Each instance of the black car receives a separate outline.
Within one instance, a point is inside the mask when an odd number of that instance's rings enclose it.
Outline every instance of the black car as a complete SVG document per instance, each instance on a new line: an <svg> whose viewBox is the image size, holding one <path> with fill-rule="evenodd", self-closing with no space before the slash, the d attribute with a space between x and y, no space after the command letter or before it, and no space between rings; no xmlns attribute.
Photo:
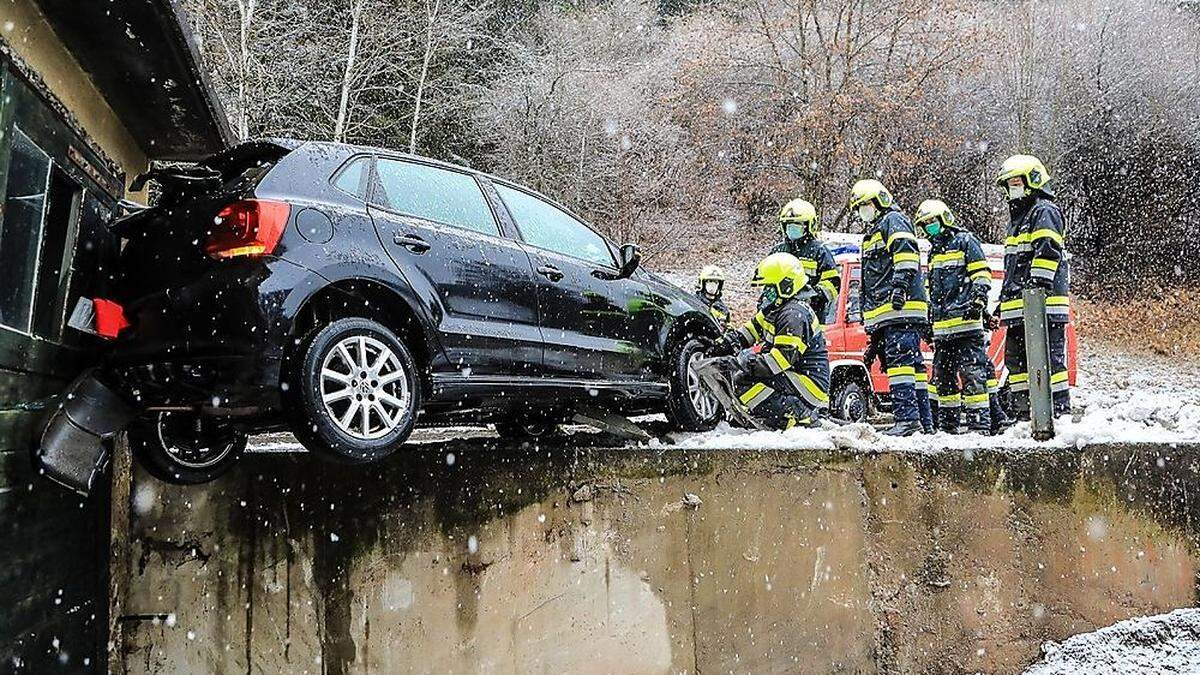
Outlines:
<svg viewBox="0 0 1200 675"><path fill-rule="evenodd" d="M188 168L159 170L147 176L159 189L156 206L122 218L113 229L124 241L114 297L130 324L117 335L104 375L141 411L128 435L140 461L160 478L180 483L209 480L229 466L245 446L247 434L287 428L312 450L349 463L377 460L400 448L416 424L492 423L504 437L544 434L585 406L626 415L663 412L677 429L700 430L714 426L720 412L698 387L689 367L718 328L695 297L641 268L635 246L616 246L556 202L512 182L453 165L384 150L318 142L250 141Z"/></svg>

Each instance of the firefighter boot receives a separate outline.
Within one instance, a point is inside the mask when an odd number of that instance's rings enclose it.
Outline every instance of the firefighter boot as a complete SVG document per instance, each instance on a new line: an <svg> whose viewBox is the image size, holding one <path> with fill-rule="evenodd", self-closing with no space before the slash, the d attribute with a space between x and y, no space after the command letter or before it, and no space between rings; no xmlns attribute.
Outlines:
<svg viewBox="0 0 1200 675"><path fill-rule="evenodd" d="M939 406L938 423L938 430L948 434L957 435L962 433L960 425L961 421L960 409L956 406Z"/></svg>
<svg viewBox="0 0 1200 675"><path fill-rule="evenodd" d="M914 435L923 432L923 428L919 420L912 420L910 421L898 421L890 428L882 433L885 435L896 437L905 437Z"/></svg>
<svg viewBox="0 0 1200 675"><path fill-rule="evenodd" d="M992 435L999 435L1009 428L1015 423L1005 412L1003 407L1000 403L998 395L992 395L989 400L990 418L990 431Z"/></svg>
<svg viewBox="0 0 1200 675"><path fill-rule="evenodd" d="M987 407L977 408L966 410L966 419L967 427L970 432L977 433L984 435L992 435L992 426L990 413Z"/></svg>

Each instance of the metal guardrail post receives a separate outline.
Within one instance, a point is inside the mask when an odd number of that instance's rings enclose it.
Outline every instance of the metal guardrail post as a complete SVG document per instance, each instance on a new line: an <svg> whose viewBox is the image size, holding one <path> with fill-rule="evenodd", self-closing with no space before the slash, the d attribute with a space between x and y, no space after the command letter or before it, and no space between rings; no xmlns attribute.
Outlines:
<svg viewBox="0 0 1200 675"><path fill-rule="evenodd" d="M1050 378L1051 374L1048 338L1048 324L1046 312L1046 292L1042 289L1024 289L1023 294L1025 339L1029 385L1030 418L1032 422L1032 434L1035 440L1042 441L1051 439L1055 436Z"/></svg>

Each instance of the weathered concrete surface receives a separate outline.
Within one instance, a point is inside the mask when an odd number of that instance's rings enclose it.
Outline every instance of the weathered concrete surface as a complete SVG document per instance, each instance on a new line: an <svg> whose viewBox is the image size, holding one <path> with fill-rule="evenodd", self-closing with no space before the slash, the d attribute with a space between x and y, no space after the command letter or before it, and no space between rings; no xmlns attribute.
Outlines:
<svg viewBox="0 0 1200 675"><path fill-rule="evenodd" d="M858 456L803 452L747 453L580 449L497 449L475 439L417 451L373 467L335 467L303 455L252 455L236 473L207 487L171 488L135 474L117 663L129 672L664 672L697 671L914 672L1014 671L1036 659L1040 643L1140 615L1194 604L1197 566L1194 452L1174 449L1112 448L1024 458ZM689 507L687 493L703 502Z"/></svg>

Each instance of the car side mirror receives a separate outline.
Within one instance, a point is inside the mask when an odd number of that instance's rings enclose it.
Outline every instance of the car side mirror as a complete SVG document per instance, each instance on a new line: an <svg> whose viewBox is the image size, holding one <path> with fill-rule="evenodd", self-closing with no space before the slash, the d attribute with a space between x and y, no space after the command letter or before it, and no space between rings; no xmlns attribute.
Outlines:
<svg viewBox="0 0 1200 675"><path fill-rule="evenodd" d="M619 248L619 278L628 278L635 272L640 263L641 255L639 247L635 244L631 243L626 243Z"/></svg>

